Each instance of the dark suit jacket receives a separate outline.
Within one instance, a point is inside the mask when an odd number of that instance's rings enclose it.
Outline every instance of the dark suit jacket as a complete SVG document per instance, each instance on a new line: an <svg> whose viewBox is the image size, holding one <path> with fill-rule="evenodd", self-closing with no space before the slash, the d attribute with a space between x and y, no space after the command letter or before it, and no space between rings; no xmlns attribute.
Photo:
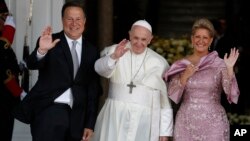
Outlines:
<svg viewBox="0 0 250 141"><path fill-rule="evenodd" d="M52 35L53 39L60 39L60 42L57 43L55 47L48 51L45 57L41 60L37 61L37 55L38 43L36 48L29 57L27 61L27 65L29 69L38 69L39 73L38 80L27 96L24 99L21 104L21 112L25 115L28 120L25 119L24 122L32 124L32 117L38 114L45 108L53 104L55 99L59 96L66 90L71 87L73 96L74 101L71 113L71 129L73 137L81 137L83 132L83 128L87 128L94 129L94 127L97 115L98 105L98 99L102 92L100 85L99 77L94 69L94 65L95 61L99 58L99 52L97 48L93 46L87 41L83 37L82 46L82 50L81 63L78 71L76 75L75 79L73 79L73 63L69 47L67 42L63 31ZM17 118L19 117L17 114ZM20 113L20 106L19 111Z"/></svg>

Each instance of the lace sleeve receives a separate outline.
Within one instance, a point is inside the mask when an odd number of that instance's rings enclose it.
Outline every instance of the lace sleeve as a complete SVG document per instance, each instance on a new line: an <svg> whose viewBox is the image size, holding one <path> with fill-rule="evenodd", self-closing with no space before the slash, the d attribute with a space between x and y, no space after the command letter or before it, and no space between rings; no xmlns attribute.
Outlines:
<svg viewBox="0 0 250 141"><path fill-rule="evenodd" d="M225 67L222 71L222 83L223 89L226 95L227 95L227 99L230 104L233 102L233 103L237 104L239 95L240 94L237 81L235 75L232 75L234 76L230 79L226 68Z"/></svg>
<svg viewBox="0 0 250 141"><path fill-rule="evenodd" d="M170 79L169 83L168 84L168 94L169 98L175 102L175 103L179 103L181 99L184 89L184 85L183 87L180 83L180 74L175 74L177 75L173 75Z"/></svg>

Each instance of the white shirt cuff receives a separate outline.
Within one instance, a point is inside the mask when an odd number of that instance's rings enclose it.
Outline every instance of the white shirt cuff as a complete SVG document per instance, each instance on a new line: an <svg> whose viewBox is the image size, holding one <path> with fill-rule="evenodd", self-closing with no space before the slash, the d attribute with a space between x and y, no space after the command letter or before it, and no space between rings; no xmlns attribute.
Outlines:
<svg viewBox="0 0 250 141"><path fill-rule="evenodd" d="M111 56L109 56L108 59L108 67L112 69L113 68L114 68L117 60L111 58Z"/></svg>
<svg viewBox="0 0 250 141"><path fill-rule="evenodd" d="M44 54L40 54L37 50L37 59L40 60L46 55L46 53Z"/></svg>
<svg viewBox="0 0 250 141"><path fill-rule="evenodd" d="M163 109L161 109L161 119L160 123L161 121L160 128L160 136L173 136L173 109L167 108Z"/></svg>

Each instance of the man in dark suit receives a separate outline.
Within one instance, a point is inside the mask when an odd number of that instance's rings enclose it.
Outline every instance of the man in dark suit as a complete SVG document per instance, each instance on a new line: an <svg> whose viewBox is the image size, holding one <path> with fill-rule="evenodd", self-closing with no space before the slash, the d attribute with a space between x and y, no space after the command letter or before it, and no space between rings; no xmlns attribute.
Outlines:
<svg viewBox="0 0 250 141"><path fill-rule="evenodd" d="M62 13L63 31L62 31L53 35L51 27L46 27L38 41L35 49L28 58L27 63L28 68L34 70L38 69L39 73L38 80L27 96L23 100L21 104L23 112L27 115L29 120L24 122L31 124L31 132L33 141L88 141L92 135L97 115L98 99L102 92L98 75L94 72L94 63L99 57L99 52L97 48L91 45L88 41L84 39L83 34L85 27L86 18L84 8L78 3L72 0L71 2L65 3L62 9ZM71 54L71 50L75 47L77 62L74 61L75 55ZM74 43L71 41L76 41L76 46L72 47ZM75 65L79 67L73 68ZM74 75L74 70L77 72Z"/></svg>

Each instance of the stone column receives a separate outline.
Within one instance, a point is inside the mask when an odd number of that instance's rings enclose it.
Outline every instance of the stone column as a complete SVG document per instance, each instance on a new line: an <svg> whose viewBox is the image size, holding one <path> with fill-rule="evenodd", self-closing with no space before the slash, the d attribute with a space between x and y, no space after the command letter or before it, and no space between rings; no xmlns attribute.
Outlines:
<svg viewBox="0 0 250 141"><path fill-rule="evenodd" d="M99 0L98 3L98 44L100 51L105 47L111 45L113 42L113 0ZM100 99L100 103L99 110L102 106L107 96L108 88L108 80L103 78L101 79L102 83L103 91L104 92L101 98Z"/></svg>

